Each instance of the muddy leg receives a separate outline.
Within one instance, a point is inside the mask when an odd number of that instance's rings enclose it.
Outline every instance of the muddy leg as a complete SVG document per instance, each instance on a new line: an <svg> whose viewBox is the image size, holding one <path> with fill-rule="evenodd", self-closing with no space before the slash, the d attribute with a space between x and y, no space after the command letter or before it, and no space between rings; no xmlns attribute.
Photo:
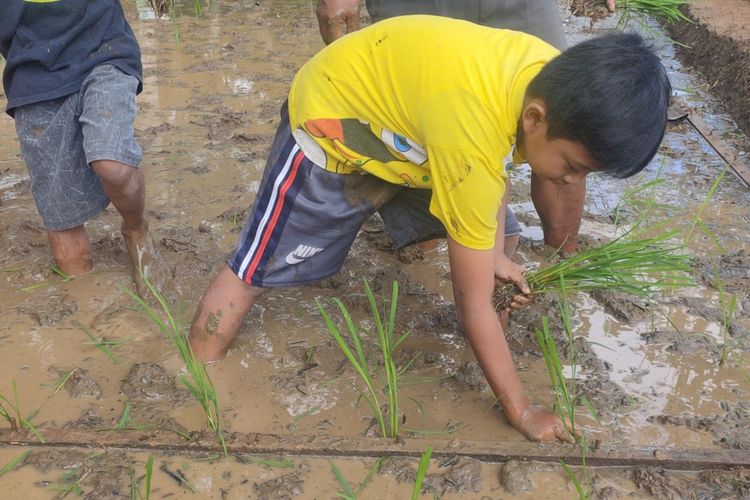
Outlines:
<svg viewBox="0 0 750 500"><path fill-rule="evenodd" d="M221 358L226 352L231 342L238 332L246 315L257 300L267 289L256 287L245 283L225 264L209 285L202 298L195 315L190 330L189 341L196 359L203 361L212 361Z"/></svg>
<svg viewBox="0 0 750 500"><path fill-rule="evenodd" d="M504 253L509 259L513 259L518 245L520 240L520 235L513 235L511 236L506 236L504 242Z"/></svg>
<svg viewBox="0 0 750 500"><path fill-rule="evenodd" d="M131 261L134 279L138 294L143 297L147 294L148 288L141 277L142 272L158 290L163 290L169 283L169 269L160 254L148 230L148 224L144 217L145 195L145 184L143 172L139 169L111 160L99 160L91 163L92 168L102 180L106 194L122 217L121 231Z"/></svg>
<svg viewBox="0 0 750 500"><path fill-rule="evenodd" d="M92 268L92 260L90 244L89 240L83 225L70 229L58 231L48 230L47 233L49 245L57 267L66 274L71 275L77 275L89 272Z"/></svg>

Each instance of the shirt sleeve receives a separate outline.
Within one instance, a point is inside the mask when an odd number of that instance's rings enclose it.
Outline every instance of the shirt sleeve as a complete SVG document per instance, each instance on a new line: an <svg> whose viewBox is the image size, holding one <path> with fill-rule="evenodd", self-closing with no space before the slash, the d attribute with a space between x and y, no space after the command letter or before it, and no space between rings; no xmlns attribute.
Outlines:
<svg viewBox="0 0 750 500"><path fill-rule="evenodd" d="M456 242L471 249L484 250L494 248L497 223L497 215L506 187L506 175L498 157L496 164L483 156L443 147L427 147L433 174L433 191L429 211L443 223L448 233Z"/></svg>

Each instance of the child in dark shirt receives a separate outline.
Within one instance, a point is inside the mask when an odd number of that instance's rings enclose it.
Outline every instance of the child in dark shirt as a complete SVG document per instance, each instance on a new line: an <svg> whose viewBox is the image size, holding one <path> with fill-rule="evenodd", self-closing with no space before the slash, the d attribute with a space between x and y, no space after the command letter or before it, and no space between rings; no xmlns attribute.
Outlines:
<svg viewBox="0 0 750 500"><path fill-rule="evenodd" d="M33 197L46 228L51 251L58 268L70 276L87 272L92 268L91 248L83 223L98 215L111 201L122 217L121 231L131 260L138 293L146 293L142 274L159 286L166 280L166 269L148 231L148 224L144 217L145 185L143 173L138 167L141 160L141 148L134 139L135 96L142 88L139 47L118 0L76 0L35 2L9 0L4 3L0 26L0 52L6 60L3 79L8 114L14 118L23 156L30 174Z"/></svg>

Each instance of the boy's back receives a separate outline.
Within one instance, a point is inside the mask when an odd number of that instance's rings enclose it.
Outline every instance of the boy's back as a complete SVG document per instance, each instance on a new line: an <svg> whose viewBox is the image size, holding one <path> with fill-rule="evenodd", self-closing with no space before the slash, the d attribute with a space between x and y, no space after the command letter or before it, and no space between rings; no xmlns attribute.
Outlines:
<svg viewBox="0 0 750 500"><path fill-rule="evenodd" d="M522 33L483 27L467 22L431 16L405 16L384 21L346 36L327 47L302 68L295 79L289 98L290 123L296 138L308 157L316 164L334 172L347 173L361 169L392 183L433 190L433 213L441 219L455 238L471 248L490 248L494 242L494 222L503 188L503 160L513 144L527 84L558 51L539 39ZM474 214L454 214L452 199L460 201L461 195L475 199ZM487 196L486 208L476 199L479 192ZM465 193L456 184L468 180ZM468 188L472 184L483 186L481 191ZM458 220L458 224L449 224L448 219Z"/></svg>

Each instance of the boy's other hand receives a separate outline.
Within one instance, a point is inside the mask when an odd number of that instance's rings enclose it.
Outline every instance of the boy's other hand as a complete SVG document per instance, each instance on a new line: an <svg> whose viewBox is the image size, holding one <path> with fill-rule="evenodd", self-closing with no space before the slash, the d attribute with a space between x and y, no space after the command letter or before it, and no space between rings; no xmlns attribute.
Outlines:
<svg viewBox="0 0 750 500"><path fill-rule="evenodd" d="M606 0L606 5L609 11L614 12L616 9L616 0Z"/></svg>
<svg viewBox="0 0 750 500"><path fill-rule="evenodd" d="M531 441L553 441L574 442L573 437L565 429L565 427L558 416L537 406L530 405L515 422L511 422L515 428Z"/></svg>
<svg viewBox="0 0 750 500"><path fill-rule="evenodd" d="M529 296L531 292L530 288L524 277L526 272L526 268L514 262L504 254L495 258L495 277L501 281L514 283L523 294L519 294L514 296L508 309L519 309L528 304L531 300Z"/></svg>
<svg viewBox="0 0 750 500"><path fill-rule="evenodd" d="M346 24L346 34L355 31L359 28L359 23L360 7L359 0L319 0L316 9L316 15L318 19L320 32L325 43L329 44L341 36L341 25Z"/></svg>

